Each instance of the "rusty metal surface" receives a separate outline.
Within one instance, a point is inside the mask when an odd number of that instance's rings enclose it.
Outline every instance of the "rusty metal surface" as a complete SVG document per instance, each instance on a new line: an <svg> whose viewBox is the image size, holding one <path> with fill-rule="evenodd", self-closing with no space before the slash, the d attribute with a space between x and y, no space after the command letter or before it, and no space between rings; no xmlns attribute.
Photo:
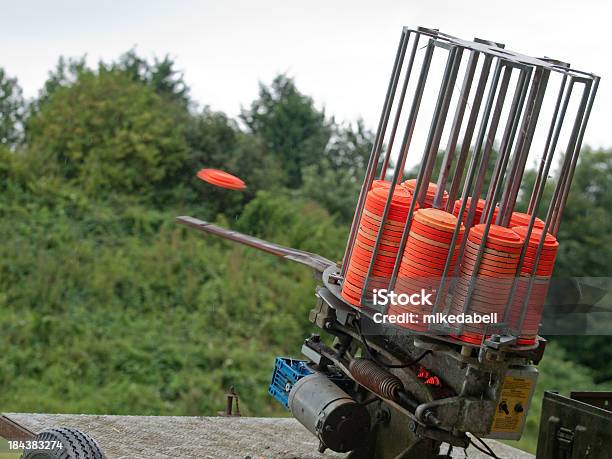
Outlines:
<svg viewBox="0 0 612 459"><path fill-rule="evenodd" d="M78 415L6 413L7 417L37 432L53 426L68 426L77 428L90 434L98 441L109 459L175 458L228 459L244 459L249 456L254 459L262 457L266 459L310 459L347 458L346 454L327 452L323 454L317 453L318 443L315 437L294 419L286 418L143 416ZM533 459L532 455L488 439L489 444L501 459ZM487 457L472 448L467 448L467 458L478 459ZM454 448L453 458L465 458L463 449Z"/></svg>
<svg viewBox="0 0 612 459"><path fill-rule="evenodd" d="M608 391L574 391L570 393L570 398L587 404L601 408L608 411L612 411L612 392Z"/></svg>
<svg viewBox="0 0 612 459"><path fill-rule="evenodd" d="M255 237L246 235L237 231L226 229L199 219L187 216L180 216L175 219L180 223L198 230L207 233L260 250L285 259L303 264L312 268L317 272L321 273L327 268L335 263L319 255L269 242Z"/></svg>
<svg viewBox="0 0 612 459"><path fill-rule="evenodd" d="M32 439L36 434L12 419L11 419L4 415L0 415L0 437L9 440L18 441L16 440L24 441Z"/></svg>

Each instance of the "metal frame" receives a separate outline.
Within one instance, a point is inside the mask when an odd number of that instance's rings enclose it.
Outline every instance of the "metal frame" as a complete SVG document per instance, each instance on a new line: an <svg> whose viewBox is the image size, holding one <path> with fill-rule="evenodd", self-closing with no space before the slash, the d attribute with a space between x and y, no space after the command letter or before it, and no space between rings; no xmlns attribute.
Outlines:
<svg viewBox="0 0 612 459"><path fill-rule="evenodd" d="M395 187L402 181L407 157L410 152L423 96L431 70L432 59L440 50L448 53L421 161L413 196L392 274L388 286L394 288L416 205L422 203L435 166L439 148L450 111L452 119L437 181L438 188L433 206L450 212L461 188L462 202L451 244L459 243L458 260L462 257L470 227L480 222L473 222L478 199L473 199L466 210L467 198L473 196L479 198L485 191L486 201L481 222L485 224L483 240L476 256L474 272L478 272L485 246L485 240L492 224L507 225L513 212L536 131L548 133L527 210L532 216L528 226L527 237L521 253L513 287L504 312L504 323L498 325L499 332L512 336L519 333L525 317L535 274L530 277L526 296L522 306L520 322L515 330L508 330L507 321L529 241L562 129L571 123L571 132L545 220L545 231L556 235L569 192L585 130L599 83L599 76L569 68L569 64L548 58L536 58L507 50L503 44L480 39L468 41L427 28L403 28L401 35L373 147L353 219L339 276L340 280L345 276L367 196L382 159L379 177L384 180L394 162L391 185L361 296L361 304L369 308L367 293ZM458 262L454 273L449 271L453 254L451 250L447 258L432 312L448 306L442 301L445 284L451 281L450 290L452 294L459 268ZM541 110L546 96L555 94L549 84L552 76L561 79L552 118L547 130L542 130ZM392 158L402 113L408 113L403 137L396 158ZM583 88L576 113L568 113L568 105L576 86ZM464 312L470 311L476 276L470 280L467 298L463 306ZM534 266L538 263L544 241L542 237L536 252ZM460 241L459 231L464 214L466 231ZM454 90L460 91L457 104L451 107ZM463 78L460 90L455 85L462 67ZM498 130L502 135L496 154L493 158ZM461 326L444 329L450 333L461 333ZM495 163L491 179L486 178L494 159ZM448 186L448 203L443 206L443 196ZM388 137L387 130L394 107L395 112ZM402 73L403 82L398 96L397 89ZM493 217L496 206L500 209L494 222ZM462 59L467 55L467 62L462 66Z"/></svg>

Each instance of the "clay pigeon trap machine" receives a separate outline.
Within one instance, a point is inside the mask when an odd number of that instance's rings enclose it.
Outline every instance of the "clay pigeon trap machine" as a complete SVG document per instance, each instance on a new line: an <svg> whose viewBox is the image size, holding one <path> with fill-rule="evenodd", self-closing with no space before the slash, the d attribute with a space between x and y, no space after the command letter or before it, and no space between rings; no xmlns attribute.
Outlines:
<svg viewBox="0 0 612 459"><path fill-rule="evenodd" d="M546 341L537 334L559 243L556 238L600 78L574 69L567 63L547 57L536 58L508 50L504 44L482 39L463 40L432 29L402 29L371 155L357 202L342 261L336 263L323 256L289 248L212 225L192 217L178 217L179 223L312 267L320 280L309 319L325 333L307 338L302 347L303 360L278 358L269 392L320 440L320 448L349 453L354 458L446 457L448 449L473 446L488 452L481 438L520 439L528 413Z"/></svg>

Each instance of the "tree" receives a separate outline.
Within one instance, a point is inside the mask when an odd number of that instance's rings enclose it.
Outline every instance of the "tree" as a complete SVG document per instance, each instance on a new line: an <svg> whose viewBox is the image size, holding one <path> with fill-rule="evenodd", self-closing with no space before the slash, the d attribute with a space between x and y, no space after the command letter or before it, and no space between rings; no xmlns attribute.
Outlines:
<svg viewBox="0 0 612 459"><path fill-rule="evenodd" d="M361 186L364 179L366 168L372 148L374 138L374 134L365 128L363 123L360 119L355 125L334 126L334 134L320 161L316 164L304 168L302 193L307 197L317 202L328 210L332 214L338 217L341 222L350 222L353 215Z"/></svg>
<svg viewBox="0 0 612 459"><path fill-rule="evenodd" d="M93 72L86 66L86 57L84 56L77 58L66 58L61 55L54 70L50 71L42 89L40 90L38 99L33 104L32 109L35 111L52 96L55 91L61 88L68 87L75 84L80 74Z"/></svg>
<svg viewBox="0 0 612 459"><path fill-rule="evenodd" d="M139 82L152 87L157 94L184 107L188 107L190 102L189 95L189 89L184 81L182 73L176 70L174 61L167 55L162 59L154 57L152 63L141 57L136 52L133 48L119 57L117 61L110 63L99 62L100 71L123 72L130 76L134 81Z"/></svg>
<svg viewBox="0 0 612 459"><path fill-rule="evenodd" d="M183 128L166 108L164 102L150 87L134 82L123 72L82 72L77 75L74 83L69 86L60 85L51 92L48 99L29 120L27 127L30 154L43 167L42 174L55 173L81 188L83 192L91 196L114 192L131 194L136 197L150 199L158 202L177 185L177 178L188 157L188 148Z"/></svg>
<svg viewBox="0 0 612 459"><path fill-rule="evenodd" d="M219 112L214 112L206 108L201 113L192 116L188 125L187 137L191 152L189 161L186 166L187 179L191 182L197 193L196 199L207 204L208 217L212 218L219 212L232 219L238 215L244 205L254 198L257 191L279 187L286 177L273 157L265 148L260 138L249 133L242 132L236 122ZM248 188L243 192L235 192L217 188L195 178L195 172L202 168L217 168L236 175L246 182Z"/></svg>
<svg viewBox="0 0 612 459"><path fill-rule="evenodd" d="M293 80L284 75L279 75L273 81L269 88L260 83L259 98L252 103L250 109L243 109L240 117L251 132L257 135L263 140L264 144L287 173L286 185L292 188L299 188L302 184L303 167L318 163L321 159L332 134L332 122L326 119L324 111L317 110L312 99L298 91Z"/></svg>
<svg viewBox="0 0 612 459"><path fill-rule="evenodd" d="M24 118L25 104L20 86L19 86L16 78L10 78L6 73L4 69L0 67L0 146L13 147L22 140L22 123Z"/></svg>
<svg viewBox="0 0 612 459"><path fill-rule="evenodd" d="M580 277L610 277L610 261L612 257L612 221L609 216L612 206L612 190L610 186L612 179L612 150L596 150L586 147L581 152L557 237L559 241L559 249L555 267L555 276L559 278ZM560 336L551 338L563 346L567 354L574 360L593 369L596 382L612 381L612 371L609 364L612 359L612 345L608 336ZM550 186L542 207L547 208L553 190Z"/></svg>

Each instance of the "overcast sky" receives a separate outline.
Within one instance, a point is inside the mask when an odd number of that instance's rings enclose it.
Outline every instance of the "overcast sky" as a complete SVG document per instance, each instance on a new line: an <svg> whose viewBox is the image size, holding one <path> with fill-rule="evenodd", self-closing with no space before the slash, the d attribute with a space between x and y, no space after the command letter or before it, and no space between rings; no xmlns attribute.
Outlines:
<svg viewBox="0 0 612 459"><path fill-rule="evenodd" d="M67 1L22 1L3 1L0 34L0 65L18 79L28 97L35 96L60 55L75 56L87 54L90 64L100 59L111 60L132 47L147 57L169 54L183 72L193 98L200 104L235 115L257 95L259 81L268 82L281 71L295 78L299 88L339 120L353 121L361 116L371 129L376 127L402 25L432 27L469 40L475 36L505 43L507 48L538 56L545 55L571 62L573 67L599 74L603 79L584 142L595 146L612 146L612 93L610 84L612 69L609 35L612 8L605 2L542 0L504 2L486 1L317 1L259 1L255 0L203 1Z"/></svg>

